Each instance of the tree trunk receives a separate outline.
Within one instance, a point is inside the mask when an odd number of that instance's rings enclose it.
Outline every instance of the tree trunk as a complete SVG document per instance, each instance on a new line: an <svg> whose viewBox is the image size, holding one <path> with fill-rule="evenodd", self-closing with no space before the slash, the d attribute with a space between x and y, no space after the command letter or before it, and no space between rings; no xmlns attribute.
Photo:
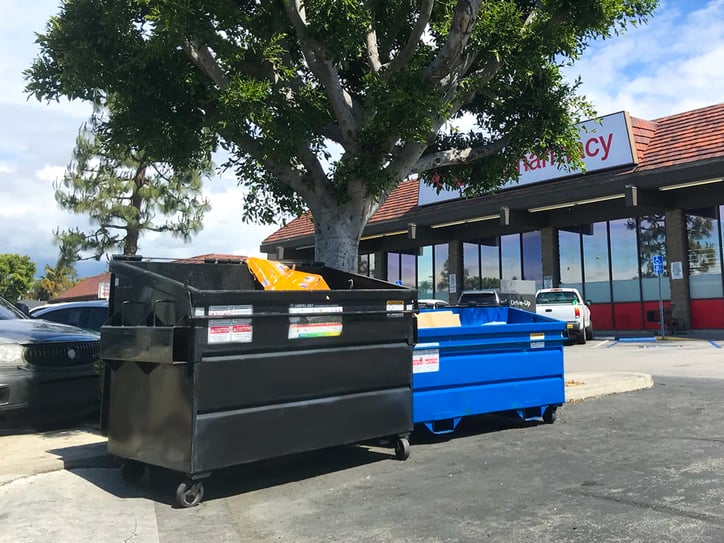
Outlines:
<svg viewBox="0 0 724 543"><path fill-rule="evenodd" d="M356 273L358 269L358 257L359 239L368 219L360 210L361 206L359 202L343 205L336 204L324 207L317 212L313 213L315 229L315 260L323 263L327 266L345 271Z"/></svg>

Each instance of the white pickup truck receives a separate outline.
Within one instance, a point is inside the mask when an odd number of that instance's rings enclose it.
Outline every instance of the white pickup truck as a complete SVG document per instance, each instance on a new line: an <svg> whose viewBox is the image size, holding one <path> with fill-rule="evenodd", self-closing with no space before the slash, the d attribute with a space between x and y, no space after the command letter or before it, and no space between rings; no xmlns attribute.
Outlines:
<svg viewBox="0 0 724 543"><path fill-rule="evenodd" d="M569 338L575 338L579 344L584 344L593 337L593 329L590 310L588 303L584 301L577 289L573 288L553 288L551 289L541 289L536 292L536 313L542 315L566 322Z"/></svg>

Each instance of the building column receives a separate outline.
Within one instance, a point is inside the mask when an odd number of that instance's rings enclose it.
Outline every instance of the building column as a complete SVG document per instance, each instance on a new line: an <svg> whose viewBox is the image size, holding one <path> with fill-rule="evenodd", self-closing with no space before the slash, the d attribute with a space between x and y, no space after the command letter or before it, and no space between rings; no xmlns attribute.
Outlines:
<svg viewBox="0 0 724 543"><path fill-rule="evenodd" d="M665 216L666 238L666 244L670 287L671 291L672 316L683 320L685 328L689 329L691 321L691 313L689 279L688 252L688 244L685 213L681 209L667 210ZM671 279L671 262L681 262L683 273L683 279Z"/></svg>
<svg viewBox="0 0 724 543"><path fill-rule="evenodd" d="M449 303L456 303L460 294L464 287L464 274L463 251L463 241L453 240L448 243L448 267L449 279L454 274L455 280L453 285L451 281L448 299ZM455 290L452 289L454 285Z"/></svg>
<svg viewBox="0 0 724 543"><path fill-rule="evenodd" d="M558 237L558 230L552 227L542 227L541 232L542 258L542 268L545 286L546 277L550 277L552 282L552 287L558 287L560 283L560 263Z"/></svg>
<svg viewBox="0 0 724 543"><path fill-rule="evenodd" d="M387 280L388 261L388 257L387 252L383 251L379 251L374 253L374 257L375 263L373 277L377 279L383 280Z"/></svg>

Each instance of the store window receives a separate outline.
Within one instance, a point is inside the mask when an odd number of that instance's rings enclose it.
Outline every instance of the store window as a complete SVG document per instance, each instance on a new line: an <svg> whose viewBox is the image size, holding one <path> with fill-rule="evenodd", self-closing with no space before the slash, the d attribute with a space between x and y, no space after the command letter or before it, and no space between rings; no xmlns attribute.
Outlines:
<svg viewBox="0 0 724 543"><path fill-rule="evenodd" d="M608 237L607 226L606 222L594 223L592 235L583 235L584 274L586 298L595 303L611 302L611 295L609 266Z"/></svg>
<svg viewBox="0 0 724 543"><path fill-rule="evenodd" d="M433 260L435 281L434 286L434 297L445 300L449 300L449 272L448 268L449 262L449 249L448 244L440 244L434 246L434 262Z"/></svg>
<svg viewBox="0 0 724 543"><path fill-rule="evenodd" d="M401 261L401 276L400 278L403 285L413 288L416 288L416 262L417 258L416 255L404 253L400 255Z"/></svg>
<svg viewBox="0 0 724 543"><path fill-rule="evenodd" d="M427 246L422 248L421 254L417 258L417 279L418 297L422 299L428 298L434 298L434 290L433 286L434 282L433 269L433 251L432 246Z"/></svg>
<svg viewBox="0 0 724 543"><path fill-rule="evenodd" d="M463 290L473 290L482 288L481 287L480 256L480 245L471 243L463 243L463 271L464 275L463 286Z"/></svg>
<svg viewBox="0 0 724 543"><path fill-rule="evenodd" d="M499 247L496 245L490 245L480 244L481 268L481 288L485 289L496 288L500 288L500 258Z"/></svg>
<svg viewBox="0 0 724 543"><path fill-rule="evenodd" d="M387 281L394 283L400 284L402 279L401 276L401 270L400 253L388 253L387 261Z"/></svg>
<svg viewBox="0 0 724 543"><path fill-rule="evenodd" d="M576 232L570 232L558 230L559 254L560 278L560 286L568 288L577 288L583 296L582 281L581 246L580 234Z"/></svg>
<svg viewBox="0 0 724 543"><path fill-rule="evenodd" d="M522 278L521 245L519 233L500 237L501 272L501 279L510 280L518 280Z"/></svg>
<svg viewBox="0 0 724 543"><path fill-rule="evenodd" d="M400 253L388 253L388 270L387 281L413 288L416 288L416 255Z"/></svg>
<svg viewBox="0 0 724 543"><path fill-rule="evenodd" d="M630 229L628 218L609 222L610 233L612 288L614 302L640 301L639 269L635 227Z"/></svg>
<svg viewBox="0 0 724 543"><path fill-rule="evenodd" d="M639 253L639 262L642 292L642 299L647 302L661 299L670 299L670 283L668 279L668 263L666 245L665 216L661 214L655 214L641 217L637 220L631 218L627 222L627 227L631 229L635 228L635 224L638 223ZM663 256L664 264L664 272L660 280L654 272L654 256Z"/></svg>
<svg viewBox="0 0 724 543"><path fill-rule="evenodd" d="M374 254L360 254L358 257L358 273L362 275L373 276L374 274L373 266L371 266L371 261L374 262Z"/></svg>
<svg viewBox="0 0 724 543"><path fill-rule="evenodd" d="M711 209L689 211L686 215L686 222L688 246L688 260L690 295L692 299L714 298L722 297L721 250L721 229L718 224L716 207Z"/></svg>
<svg viewBox="0 0 724 543"><path fill-rule="evenodd" d="M542 248L541 235L540 231L522 233L523 261L523 280L536 281L536 288L542 288L543 284L542 253Z"/></svg>

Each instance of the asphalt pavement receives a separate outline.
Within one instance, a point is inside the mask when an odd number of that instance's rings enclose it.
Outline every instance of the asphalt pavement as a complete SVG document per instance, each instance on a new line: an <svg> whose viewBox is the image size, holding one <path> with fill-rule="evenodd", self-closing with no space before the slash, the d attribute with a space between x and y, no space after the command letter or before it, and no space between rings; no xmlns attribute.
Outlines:
<svg viewBox="0 0 724 543"><path fill-rule="evenodd" d="M323 502L335 496L322 488L330 476L346 501L353 500L345 488L345 474L368 470L366 477L371 486L378 477L407 470L394 461L388 462L389 450L370 447L350 447L314 453L292 460L303 473L289 476L289 460L263 463L258 467L265 475L241 489L233 472L215 475L216 479L228 477L232 482L227 492L208 497L193 511L175 508L173 497L149 484L131 485L121 479L116 460L107 454L103 437L90 426L49 432L0 435L0 542L79 541L193 541L203 538L218 541L481 541L476 523L469 519L471 531L466 535L456 527L446 539L442 528L430 529L431 537L407 536L393 528L377 528L364 536L355 528L336 540L330 527L343 522L347 513L337 509L332 515L341 517L330 524L329 511L317 510L319 530L308 524L300 533L289 527L290 518L307 517L316 506L284 498L286 493L322 492ZM597 402L585 402L597 397L615 406L616 394L651 388L655 382L649 372L627 371L609 362L640 355L642 360L656 358L649 349L654 347L619 343L616 337L581 346L566 347L566 405L562 408L563 420L571 413ZM404 479L386 483L388 492L400 496L415 515L438 518L437 499L426 489L406 489ZM423 471L431 453L446 455L451 443L429 442L412 442L416 468ZM509 421L466 435L475 441L511 427ZM234 504L242 504L254 512L254 522L247 526L234 515ZM701 349L708 356L721 345L705 340L685 344L685 349ZM558 441L571 438L570 425L557 423L553 426L570 430L557 436ZM502 474L486 471L486 475L505 485L511 484ZM543 539L517 538L511 537L491 541L547 541ZM255 467L246 466L244 479L254 480ZM391 511L403 512L387 503L388 512L379 512L381 519ZM418 500L410 500L410 492L422 492ZM275 527L274 516L280 509L284 511ZM385 466L381 475L369 466ZM466 434L463 430L458 443L465 444ZM591 492L584 486L577 498ZM657 342L661 349L675 343ZM263 501L249 503L263 494ZM465 475L454 471L451 478ZM360 506L350 501L345 507ZM458 454L450 449L451 458ZM207 533L213 525L213 535Z"/></svg>

